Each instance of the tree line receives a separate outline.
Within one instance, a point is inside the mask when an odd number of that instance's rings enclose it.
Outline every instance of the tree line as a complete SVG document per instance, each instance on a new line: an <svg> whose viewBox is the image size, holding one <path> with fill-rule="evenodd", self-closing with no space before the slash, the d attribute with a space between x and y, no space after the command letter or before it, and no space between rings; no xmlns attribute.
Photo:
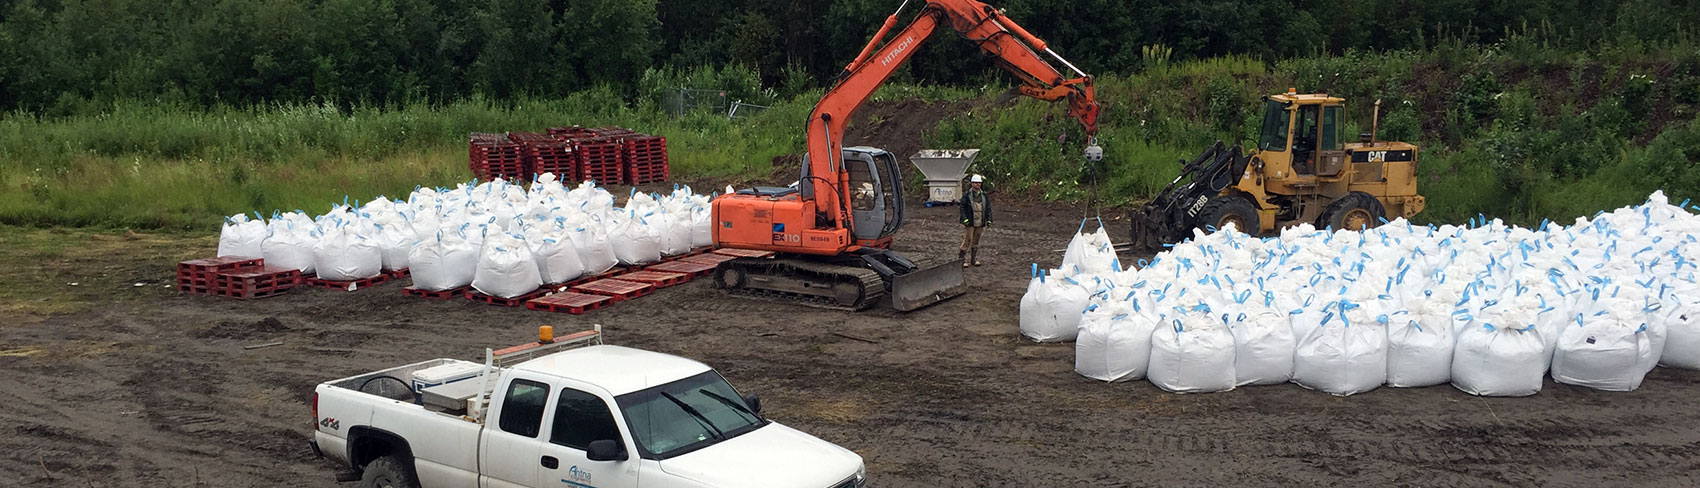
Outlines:
<svg viewBox="0 0 1700 488"><path fill-rule="evenodd" d="M768 86L804 79L817 86L834 77L901 0L111 0L0 0L0 110L52 115L96 112L113 102L142 99L195 106L309 102L375 106L483 97L502 101L523 96L557 96L604 84L630 98L642 73L651 68L740 65L755 71ZM1191 2L1148 0L996 0L991 2L1090 73L1137 73L1159 52L1163 62L1235 54L1271 61L1288 57L1356 51L1425 50L1447 42L1492 45L1516 36L1579 52L1687 43L1700 19L1700 0L1345 0L1214 0ZM1006 83L986 63L964 62L975 50L952 33L940 33L901 76L911 81L963 85ZM920 10L914 0L903 22Z"/></svg>

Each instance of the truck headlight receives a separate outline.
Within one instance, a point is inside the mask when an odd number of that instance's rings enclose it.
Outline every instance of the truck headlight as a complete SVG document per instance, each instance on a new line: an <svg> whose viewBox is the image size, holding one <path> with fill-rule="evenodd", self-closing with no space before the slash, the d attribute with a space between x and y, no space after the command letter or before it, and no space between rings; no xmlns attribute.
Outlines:
<svg viewBox="0 0 1700 488"><path fill-rule="evenodd" d="M857 488L864 488L866 485L866 471L865 464L859 466L854 478L854 486Z"/></svg>

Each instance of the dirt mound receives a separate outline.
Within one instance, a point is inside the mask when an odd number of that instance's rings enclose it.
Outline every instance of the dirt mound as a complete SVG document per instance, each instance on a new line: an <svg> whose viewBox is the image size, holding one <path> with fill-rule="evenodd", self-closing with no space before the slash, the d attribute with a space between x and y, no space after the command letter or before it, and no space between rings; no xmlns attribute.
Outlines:
<svg viewBox="0 0 1700 488"><path fill-rule="evenodd" d="M226 320L195 335L200 338L208 338L231 339L253 337L257 336L264 337L280 333L288 332L292 329L285 325L275 317L267 317L256 321L248 322Z"/></svg>
<svg viewBox="0 0 1700 488"><path fill-rule="evenodd" d="M966 111L970 105L968 101L938 102L929 102L918 99L907 99L898 101L869 103L855 114L847 129L846 146L871 146L885 149L904 161L923 148L926 135L934 130L943 119Z"/></svg>
<svg viewBox="0 0 1700 488"><path fill-rule="evenodd" d="M898 101L870 102L856 112L846 130L844 146L870 146L884 149L905 163L900 165L905 175L914 170L907 163L908 158L924 147L927 134L935 129L943 119L967 111L971 105L969 101L930 102L919 99L907 99ZM787 184L796 179L804 148L798 148L798 153L779 156L771 160L772 169L767 179L752 182L761 185L774 185Z"/></svg>

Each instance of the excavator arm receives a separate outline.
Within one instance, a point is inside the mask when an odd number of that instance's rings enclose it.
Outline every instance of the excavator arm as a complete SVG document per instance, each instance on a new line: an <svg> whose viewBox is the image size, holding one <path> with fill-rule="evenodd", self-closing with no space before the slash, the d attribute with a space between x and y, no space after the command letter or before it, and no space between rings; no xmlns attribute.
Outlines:
<svg viewBox="0 0 1700 488"><path fill-rule="evenodd" d="M841 158L846 127L853 113L942 26L948 26L993 58L998 65L1013 74L1021 81L1020 93L1046 101L1067 101L1069 114L1080 122L1088 138L1087 159L1094 162L1103 155L1095 142L1099 110L1091 78L1050 49L1044 41L1028 32L995 8L975 0L929 0L915 20L885 43L881 44L907 4L907 0L885 22L880 29L815 107L808 121L806 166L800 181L804 198L814 198L824 220L836 227L845 227L849 221L848 202L843 201L843 191L851 184ZM1076 76L1070 77L1040 56L1041 51L1065 66ZM831 188L826 191L814 192L816 183L825 183Z"/></svg>

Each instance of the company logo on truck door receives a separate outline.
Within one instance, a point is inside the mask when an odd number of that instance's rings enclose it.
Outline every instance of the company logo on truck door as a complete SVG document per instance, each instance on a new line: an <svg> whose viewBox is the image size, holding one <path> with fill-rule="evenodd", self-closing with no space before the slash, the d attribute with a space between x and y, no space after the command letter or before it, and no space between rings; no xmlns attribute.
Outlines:
<svg viewBox="0 0 1700 488"><path fill-rule="evenodd" d="M889 53L882 58L882 66L888 65L899 55L908 49L914 41L914 37L912 36L906 36L905 39L900 42L893 51Z"/></svg>
<svg viewBox="0 0 1700 488"><path fill-rule="evenodd" d="M596 488L588 484L592 481L592 474L586 470L582 470L575 465L570 467L567 472L569 479L561 479L561 482L570 486L577 488Z"/></svg>

